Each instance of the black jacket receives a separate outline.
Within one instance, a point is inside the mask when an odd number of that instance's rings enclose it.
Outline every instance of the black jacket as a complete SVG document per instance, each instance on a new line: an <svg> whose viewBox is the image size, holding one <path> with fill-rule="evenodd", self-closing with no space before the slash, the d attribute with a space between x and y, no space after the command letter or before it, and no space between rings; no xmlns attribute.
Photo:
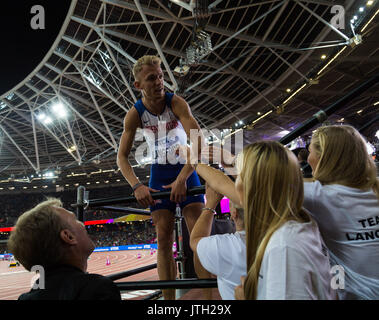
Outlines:
<svg viewBox="0 0 379 320"><path fill-rule="evenodd" d="M104 276L96 274L88 274L75 267L65 265L45 270L45 289L32 289L28 292L23 294L19 297L19 300L121 300L120 292L112 280Z"/></svg>

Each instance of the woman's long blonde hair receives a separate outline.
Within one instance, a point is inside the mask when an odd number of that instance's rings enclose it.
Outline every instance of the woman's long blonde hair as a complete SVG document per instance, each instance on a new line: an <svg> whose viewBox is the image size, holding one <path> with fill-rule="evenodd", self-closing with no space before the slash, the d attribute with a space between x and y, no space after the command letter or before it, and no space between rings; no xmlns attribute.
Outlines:
<svg viewBox="0 0 379 320"><path fill-rule="evenodd" d="M291 151L278 142L272 141L261 141L245 147L237 162L240 168L240 177L243 188L243 201L244 205L247 252L247 275L244 286L245 299L256 299L259 274L260 269L266 247L273 233L289 220L293 220L301 222L310 222L310 217L302 208L304 194L302 175L296 158Z"/></svg>
<svg viewBox="0 0 379 320"><path fill-rule="evenodd" d="M355 128L347 125L333 125L319 127L313 134L311 142L313 149L319 158L319 161L313 174L315 179L319 181L323 184L339 184L354 188L363 189L368 189L372 188L379 198L379 182L377 178L377 170L374 161L368 154L365 140Z"/></svg>

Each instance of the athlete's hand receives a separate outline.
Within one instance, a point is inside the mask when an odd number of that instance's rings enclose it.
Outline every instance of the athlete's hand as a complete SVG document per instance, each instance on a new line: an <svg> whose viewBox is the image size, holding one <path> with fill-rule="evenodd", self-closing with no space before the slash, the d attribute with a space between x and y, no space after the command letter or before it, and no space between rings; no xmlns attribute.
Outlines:
<svg viewBox="0 0 379 320"><path fill-rule="evenodd" d="M186 181L184 181L176 179L175 181L168 185L162 187L169 190L171 187L170 201L177 203L179 203L185 201L186 197L187 188Z"/></svg>
<svg viewBox="0 0 379 320"><path fill-rule="evenodd" d="M139 186L134 192L134 196L135 196L138 203L144 208L146 208L150 206L155 204L155 202L152 197L150 193L151 192L159 192L159 190L156 190L151 188L144 185Z"/></svg>

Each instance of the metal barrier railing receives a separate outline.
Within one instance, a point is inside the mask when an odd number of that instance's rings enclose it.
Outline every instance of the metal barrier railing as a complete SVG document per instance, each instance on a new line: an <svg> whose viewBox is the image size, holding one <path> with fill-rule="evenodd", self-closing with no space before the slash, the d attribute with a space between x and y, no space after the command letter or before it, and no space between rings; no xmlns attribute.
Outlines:
<svg viewBox="0 0 379 320"><path fill-rule="evenodd" d="M157 268L157 263L146 266L145 266L131 270L126 271L113 274L106 276L109 278L114 281L117 280L121 279L137 274L147 271Z"/></svg>
<svg viewBox="0 0 379 320"><path fill-rule="evenodd" d="M172 280L164 281L166 280L148 281L121 282L115 283L120 290L135 290L158 289L177 289L210 288L217 288L217 279L181 279L179 280Z"/></svg>
<svg viewBox="0 0 379 320"><path fill-rule="evenodd" d="M73 207L78 209L82 207L84 210L84 206L87 209L101 207L109 206L117 204L122 204L137 203L135 196L118 197L114 197L95 199L90 200L90 199L84 200L84 194L85 188L82 186L78 186L78 192L77 203L70 205ZM151 195L153 199L164 199L170 198L171 191L160 191L158 192L152 192ZM197 195L205 193L205 186L198 186L187 190L187 196Z"/></svg>

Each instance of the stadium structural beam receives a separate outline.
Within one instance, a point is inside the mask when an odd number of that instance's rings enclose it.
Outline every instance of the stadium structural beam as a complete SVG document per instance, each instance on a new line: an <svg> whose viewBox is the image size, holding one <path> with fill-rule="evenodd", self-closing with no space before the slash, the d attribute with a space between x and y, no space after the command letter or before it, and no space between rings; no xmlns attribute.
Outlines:
<svg viewBox="0 0 379 320"><path fill-rule="evenodd" d="M351 101L370 88L375 85L379 82L379 73L367 80L354 89L331 105L324 110L321 110L315 114L309 119L307 120L297 128L279 140L282 144L286 145L298 137L302 134L315 126L316 124L324 122L327 118L338 110L346 104L346 103Z"/></svg>

